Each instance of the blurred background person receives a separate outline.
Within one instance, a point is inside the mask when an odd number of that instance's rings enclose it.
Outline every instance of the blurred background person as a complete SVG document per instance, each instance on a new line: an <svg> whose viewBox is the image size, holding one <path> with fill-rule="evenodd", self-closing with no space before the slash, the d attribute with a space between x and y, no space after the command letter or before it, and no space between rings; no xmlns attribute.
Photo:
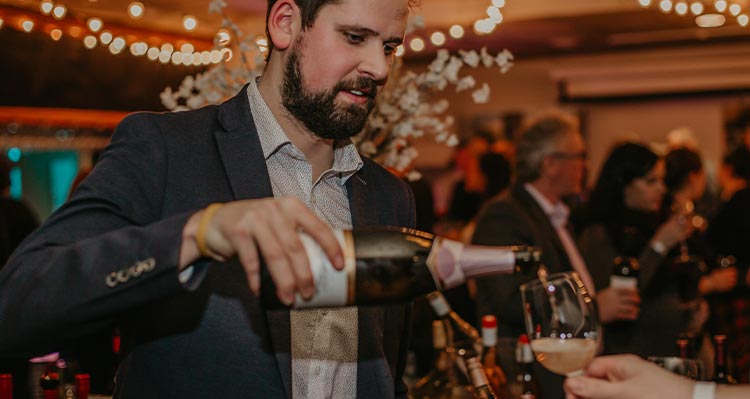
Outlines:
<svg viewBox="0 0 750 399"><path fill-rule="evenodd" d="M712 315L709 328L714 332L726 334L728 338L729 351L734 354L736 370L734 374L740 382L748 383L748 373L750 373L750 287L750 275L747 270L750 265L750 173L750 149L741 146L726 154L719 171L722 204L717 214L710 222L707 234L711 246L718 257L730 256L734 258L739 277L736 289L729 293L718 296L712 302Z"/></svg>
<svg viewBox="0 0 750 399"><path fill-rule="evenodd" d="M685 304L672 280L673 276L670 266L672 256L669 252L693 233L693 227L677 215L672 215L664 221L659 215L666 189L664 183L665 165L658 155L643 145L634 143L624 143L615 147L605 161L591 195L588 212L588 222L581 235L579 243L584 258L589 265L597 289L602 290L609 287L613 264L617 257L631 257L637 259L640 265L638 285L641 300L639 316L628 329L610 326L604 321L604 353L623 353L630 352L642 355L673 355L677 337L687 330L693 317L693 309Z"/></svg>
<svg viewBox="0 0 750 399"><path fill-rule="evenodd" d="M483 245L531 245L538 246L543 250L542 261L551 273L576 271L593 294L593 287L588 270L576 246L568 221L569 209L561 200L563 196L580 192L586 154L577 120L569 116L555 113L546 115L532 121L527 127L517 143L516 154L516 182L506 194L494 199L483 208L478 216L471 243ZM526 275L484 277L476 280L477 289L476 298L478 315L493 314L498 319L498 334L504 337L515 337L526 332L518 286L537 277L535 269ZM535 363L534 370L542 389L541 396L546 399L563 398L562 377L554 374ZM612 301L620 299L606 295L600 298L597 294L601 316L607 319L620 304Z"/></svg>

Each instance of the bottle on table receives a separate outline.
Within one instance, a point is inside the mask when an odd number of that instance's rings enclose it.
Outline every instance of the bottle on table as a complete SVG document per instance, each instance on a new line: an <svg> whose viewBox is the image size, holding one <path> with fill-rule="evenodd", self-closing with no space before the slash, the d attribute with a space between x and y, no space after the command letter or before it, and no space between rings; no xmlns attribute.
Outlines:
<svg viewBox="0 0 750 399"><path fill-rule="evenodd" d="M60 384L59 377L58 373L53 371L49 367L40 377L39 381L39 385L42 390L44 399L57 399Z"/></svg>
<svg viewBox="0 0 750 399"><path fill-rule="evenodd" d="M521 246L498 247L469 245L412 229L389 227L381 227L355 231L341 230L334 231L343 249L345 260L344 270L334 270L322 249L307 234L300 235L308 257L316 286L316 293L308 301L298 295L292 307L298 308L361 305L377 305L406 302L436 290L446 290L463 284L467 279L490 274L506 274L531 270L539 261L542 252L535 247ZM266 268L261 267L261 302L268 308L287 307L278 300L275 287Z"/></svg>
<svg viewBox="0 0 750 399"><path fill-rule="evenodd" d="M76 389L77 399L87 399L90 391L90 374L75 374L75 385Z"/></svg>
<svg viewBox="0 0 750 399"><path fill-rule="evenodd" d="M0 374L0 399L13 399L13 382L11 374Z"/></svg>
<svg viewBox="0 0 750 399"><path fill-rule="evenodd" d="M715 335L713 338L715 349L714 374L712 380L717 383L722 384L737 384L737 382L730 372L728 364L727 343L727 335Z"/></svg>
<svg viewBox="0 0 750 399"><path fill-rule="evenodd" d="M472 383L475 399L496 399L498 398L490 386L487 376L479 359L479 357L471 357L466 360L467 366Z"/></svg>
<svg viewBox="0 0 750 399"><path fill-rule="evenodd" d="M438 290L427 294L427 299L435 312L444 322L446 333L447 345L456 349L465 348L473 350L476 354L481 355L483 351L483 347L482 338L477 330L473 326L458 315L451 307L443 295Z"/></svg>
<svg viewBox="0 0 750 399"><path fill-rule="evenodd" d="M516 365L517 371L513 393L521 399L535 399L539 397L539 388L538 383L533 371L534 357L530 344L530 341L527 335L521 334L517 342L515 355L516 357Z"/></svg>
<svg viewBox="0 0 750 399"><path fill-rule="evenodd" d="M417 381L411 391L411 396L415 399L430 399L434 398L445 399L457 397L458 398L471 398L472 395L468 380L464 374L457 366L457 355L455 349L447 345L446 328L443 320L434 320L432 325L433 329L433 347L436 353L435 363L433 369L426 375Z"/></svg>
<svg viewBox="0 0 750 399"><path fill-rule="evenodd" d="M497 318L493 315L486 315L482 317L482 339L484 348L483 351L482 364L488 380L494 392L503 397L509 397L510 393L508 390L506 374L499 364L497 357L497 339L498 335L497 328Z"/></svg>

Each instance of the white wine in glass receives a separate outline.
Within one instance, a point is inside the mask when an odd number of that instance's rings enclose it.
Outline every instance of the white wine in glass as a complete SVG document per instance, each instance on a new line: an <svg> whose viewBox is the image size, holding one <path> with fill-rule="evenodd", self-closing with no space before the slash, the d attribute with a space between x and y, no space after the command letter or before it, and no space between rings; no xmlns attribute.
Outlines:
<svg viewBox="0 0 750 399"><path fill-rule="evenodd" d="M593 358L599 345L600 328L593 305L593 301L584 285L575 272L555 274L548 276L542 271L539 280L535 280L521 286L526 326L531 342L531 348L538 362L552 372L567 376L580 375Z"/></svg>

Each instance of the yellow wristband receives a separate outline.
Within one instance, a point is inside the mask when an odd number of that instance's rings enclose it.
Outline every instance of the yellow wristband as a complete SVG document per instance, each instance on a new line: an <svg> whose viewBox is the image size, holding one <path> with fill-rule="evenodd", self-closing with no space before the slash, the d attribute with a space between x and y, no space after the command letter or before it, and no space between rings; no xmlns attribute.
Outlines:
<svg viewBox="0 0 750 399"><path fill-rule="evenodd" d="M208 248L205 239L207 228L214 215L223 205L222 203L213 203L205 208L201 217L195 239L199 252L202 257L209 257L218 261L225 261L226 258Z"/></svg>

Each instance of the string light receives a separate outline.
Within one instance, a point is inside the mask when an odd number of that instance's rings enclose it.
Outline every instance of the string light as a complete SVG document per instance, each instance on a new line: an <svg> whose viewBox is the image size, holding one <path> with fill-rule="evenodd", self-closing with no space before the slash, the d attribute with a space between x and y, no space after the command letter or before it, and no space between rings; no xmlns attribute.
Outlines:
<svg viewBox="0 0 750 399"><path fill-rule="evenodd" d="M449 30L449 32L450 36L456 39L459 39L463 37L465 32L463 27L459 25L453 25Z"/></svg>
<svg viewBox="0 0 750 399"><path fill-rule="evenodd" d="M63 19L65 16L67 12L67 8L63 5L58 4L53 8L52 13L53 17L59 20Z"/></svg>
<svg viewBox="0 0 750 399"><path fill-rule="evenodd" d="M192 53L194 52L194 48L192 44L188 43L185 43L180 47L180 51L183 53Z"/></svg>
<svg viewBox="0 0 750 399"><path fill-rule="evenodd" d="M4 22L3 18L0 18L0 29L3 27L4 23Z"/></svg>
<svg viewBox="0 0 750 399"><path fill-rule="evenodd" d="M49 15L52 11L54 7L53 1L45 0L40 3L40 8L41 12L45 15Z"/></svg>
<svg viewBox="0 0 750 399"><path fill-rule="evenodd" d="M183 24L184 29L188 31L192 31L196 29L198 24L197 20L194 16L188 15L184 17L182 22Z"/></svg>
<svg viewBox="0 0 750 399"><path fill-rule="evenodd" d="M27 33L29 33L33 30L34 26L34 22L30 20L24 20L21 24L22 29Z"/></svg>
<svg viewBox="0 0 750 399"><path fill-rule="evenodd" d="M446 39L445 35L441 32L437 31L432 34L430 39L433 45L439 46L443 45L446 41Z"/></svg>
<svg viewBox="0 0 750 399"><path fill-rule="evenodd" d="M103 23L101 19L99 18L93 17L95 18L89 18L87 22L87 25L90 31L94 33L98 32L103 27Z"/></svg>
<svg viewBox="0 0 750 399"><path fill-rule="evenodd" d="M85 47L89 49L93 49L95 47L97 43L97 38L92 35L88 35L84 38L83 42Z"/></svg>
<svg viewBox="0 0 750 399"><path fill-rule="evenodd" d="M704 28L723 26L726 22L727 16L722 14L727 12L732 16L736 17L737 24L743 27L747 27L750 23L750 15L742 14L743 6L739 0L713 0L710 4L705 4L710 0L677 0L675 4L672 0L659 0L658 7L663 13L669 13L673 11L680 16L686 16L689 10L695 16L695 24ZM653 2L652 0L637 0L640 5L647 8L651 6ZM706 13L711 3L717 13Z"/></svg>
<svg viewBox="0 0 750 399"><path fill-rule="evenodd" d="M63 32L59 29L55 28L56 29L51 30L50 33L51 38L55 41L59 41L62 36Z"/></svg>
<svg viewBox="0 0 750 399"><path fill-rule="evenodd" d="M104 45L109 45L113 38L112 34L108 31L104 30L99 37L100 42Z"/></svg>
<svg viewBox="0 0 750 399"><path fill-rule="evenodd" d="M144 5L140 2L133 2L129 4L128 9L128 14L131 18L136 19L140 19L143 15L145 10Z"/></svg>

